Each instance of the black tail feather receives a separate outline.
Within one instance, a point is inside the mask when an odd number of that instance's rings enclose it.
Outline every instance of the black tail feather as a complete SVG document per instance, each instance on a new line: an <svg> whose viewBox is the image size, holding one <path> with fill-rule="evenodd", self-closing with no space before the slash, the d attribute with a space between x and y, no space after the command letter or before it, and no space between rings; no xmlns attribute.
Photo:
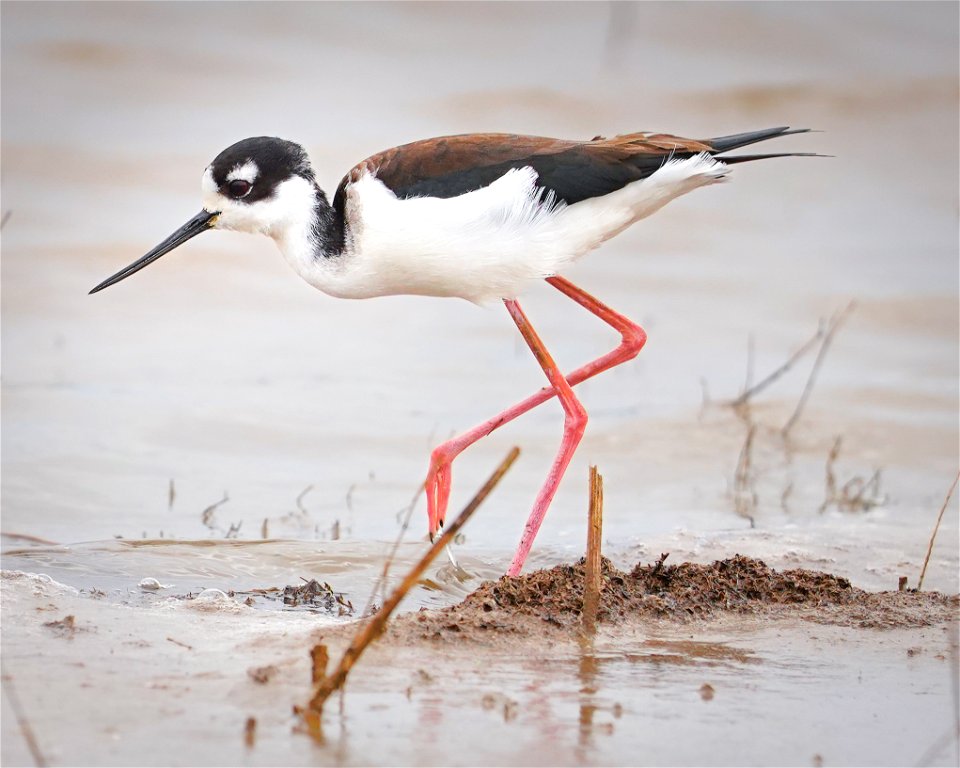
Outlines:
<svg viewBox="0 0 960 768"><path fill-rule="evenodd" d="M711 139L704 142L712 147L715 153L721 153L773 138L788 135L809 132L811 129L792 129L786 126L738 134Z"/></svg>
<svg viewBox="0 0 960 768"><path fill-rule="evenodd" d="M761 154L726 156L715 157L717 160L726 164L733 164L757 160L786 157L834 157L831 155L827 155L816 153L769 153L767 154Z"/></svg>

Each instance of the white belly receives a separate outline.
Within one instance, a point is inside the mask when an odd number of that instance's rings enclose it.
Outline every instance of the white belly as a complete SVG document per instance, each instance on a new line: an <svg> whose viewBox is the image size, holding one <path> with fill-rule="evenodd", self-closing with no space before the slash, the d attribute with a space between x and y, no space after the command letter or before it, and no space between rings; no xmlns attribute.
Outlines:
<svg viewBox="0 0 960 768"><path fill-rule="evenodd" d="M430 197L399 199L373 175L366 174L347 188L346 216L348 237L344 255L319 258L280 243L286 257L305 280L327 293L348 299L401 294L460 297L479 303L495 299L516 297L532 282L558 273L564 266L678 196L723 177L728 167L708 156L668 162L654 174L610 194L571 205L541 203L536 174L531 168L511 170L486 188L448 199Z"/></svg>

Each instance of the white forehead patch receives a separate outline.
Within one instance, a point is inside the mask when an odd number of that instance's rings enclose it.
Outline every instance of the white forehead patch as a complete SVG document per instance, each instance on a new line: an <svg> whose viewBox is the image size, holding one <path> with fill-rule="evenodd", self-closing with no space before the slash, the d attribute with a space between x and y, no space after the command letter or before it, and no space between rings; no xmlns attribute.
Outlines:
<svg viewBox="0 0 960 768"><path fill-rule="evenodd" d="M211 167L207 167L204 172L201 182L201 186L202 192L205 197L213 195L217 193L217 186L214 180Z"/></svg>
<svg viewBox="0 0 960 768"><path fill-rule="evenodd" d="M229 172L226 178L227 181L242 180L252 184L259 174L259 169L254 161L250 160L242 165L238 165Z"/></svg>

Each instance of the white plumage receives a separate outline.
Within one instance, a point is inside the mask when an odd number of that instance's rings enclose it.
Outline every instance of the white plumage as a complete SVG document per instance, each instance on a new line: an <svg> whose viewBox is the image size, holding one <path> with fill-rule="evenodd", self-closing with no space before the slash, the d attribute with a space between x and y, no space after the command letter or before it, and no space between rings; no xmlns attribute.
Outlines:
<svg viewBox="0 0 960 768"><path fill-rule="evenodd" d="M537 174L529 167L510 170L487 187L451 198L416 197L400 199L368 171L346 187L345 218L349 235L343 255L319 256L310 231L316 196L309 184L297 177L282 182L274 199L247 205L212 199L207 210L221 210L218 227L266 233L275 240L287 261L308 283L331 295L349 299L404 294L462 298L478 303L517 296L532 282L560 272L567 264L679 196L724 177L729 168L706 154L669 161L649 177L629 184L615 192L569 205L554 203L537 185Z"/></svg>

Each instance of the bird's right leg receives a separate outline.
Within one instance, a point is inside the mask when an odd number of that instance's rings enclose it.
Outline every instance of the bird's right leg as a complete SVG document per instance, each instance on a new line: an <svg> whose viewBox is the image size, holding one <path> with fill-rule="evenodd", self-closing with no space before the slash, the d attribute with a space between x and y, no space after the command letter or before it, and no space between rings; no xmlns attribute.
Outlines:
<svg viewBox="0 0 960 768"><path fill-rule="evenodd" d="M452 462L463 450L493 431L553 397L558 393L549 385L528 398L468 431L438 446L432 453L425 488L427 499L430 538L434 538L443 525L450 494ZM622 341L618 347L597 359L575 370L565 378L571 387L635 357L646 343L647 335L639 325L611 309L564 278L557 276L546 279L550 284L621 333Z"/></svg>

